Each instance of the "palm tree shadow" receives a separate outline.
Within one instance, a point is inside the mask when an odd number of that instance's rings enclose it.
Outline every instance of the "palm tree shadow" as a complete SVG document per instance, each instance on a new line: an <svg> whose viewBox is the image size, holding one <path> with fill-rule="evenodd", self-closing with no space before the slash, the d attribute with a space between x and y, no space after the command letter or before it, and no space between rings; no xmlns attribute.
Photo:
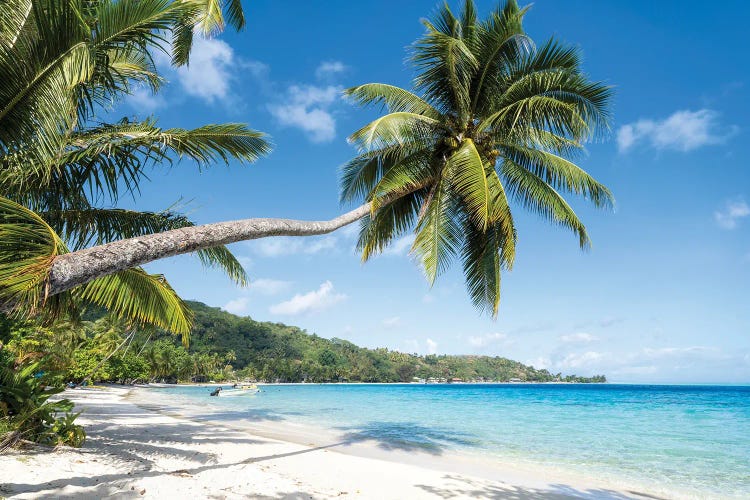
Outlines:
<svg viewBox="0 0 750 500"><path fill-rule="evenodd" d="M440 455L447 449L454 446L469 447L477 447L481 442L471 434L406 422L371 422L362 426L348 427L339 427L338 430L346 431L342 437L343 444L349 444L365 442L375 442L378 447L387 451L421 452L433 455Z"/></svg>
<svg viewBox="0 0 750 500"><path fill-rule="evenodd" d="M577 488L563 484L551 484L545 487L536 488L516 486L503 483L493 482L447 474L443 478L448 480L447 485L438 486L421 484L415 486L436 497L445 499L454 498L478 498L512 500L568 500L572 499L605 500L664 500L663 498L642 492L634 491L623 492L602 488Z"/></svg>

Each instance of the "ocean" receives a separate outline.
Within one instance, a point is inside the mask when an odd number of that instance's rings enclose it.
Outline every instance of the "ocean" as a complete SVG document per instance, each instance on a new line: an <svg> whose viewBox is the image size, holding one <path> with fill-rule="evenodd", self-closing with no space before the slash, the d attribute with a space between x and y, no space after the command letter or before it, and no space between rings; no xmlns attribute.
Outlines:
<svg viewBox="0 0 750 500"><path fill-rule="evenodd" d="M347 443L369 442L381 449L437 456L453 453L479 455L485 460L547 467L644 487L647 491L680 492L675 496L730 498L750 498L750 386L693 386L582 384L301 384L297 385L262 385L262 392L254 396L231 398L209 397L210 387L180 386L148 390L147 403L206 419L242 424L257 431L272 428L318 429Z"/></svg>

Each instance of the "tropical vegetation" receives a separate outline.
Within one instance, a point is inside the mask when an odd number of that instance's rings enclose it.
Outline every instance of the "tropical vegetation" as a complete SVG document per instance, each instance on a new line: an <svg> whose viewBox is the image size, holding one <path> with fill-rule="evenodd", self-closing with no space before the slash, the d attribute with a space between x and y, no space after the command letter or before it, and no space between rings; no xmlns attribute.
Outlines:
<svg viewBox="0 0 750 500"><path fill-rule="evenodd" d="M101 116L111 116L117 104L134 89L144 85L156 93L163 80L152 58L155 49L171 52L173 65L188 64L194 34L209 36L223 29L226 22L239 29L245 25L240 1L104 0L7 0L0 10L0 165L0 306L15 317L34 318L33 324L17 330L14 341L0 347L0 449L27 440L48 444L80 444L85 439L69 401L55 398L66 376L97 377L105 366L123 378L139 366L138 358L110 357L119 347L113 343L122 332L131 332L148 325L181 334L186 344L191 325L191 311L160 274L151 274L136 266L127 266L66 293L50 297L45 285L49 264L59 256L94 245L195 224L173 206L157 212L129 210L116 207L123 196L137 196L150 168L169 166L185 158L203 169L222 161L252 162L271 149L264 135L241 124L210 124L191 130L159 127L155 119L102 121ZM221 245L198 250L198 257L207 265L222 268L230 278L243 285L248 280L240 263ZM78 321L86 307L105 307L113 316L89 328ZM104 353L100 359L91 356L91 352Z"/></svg>
<svg viewBox="0 0 750 500"><path fill-rule="evenodd" d="M366 84L347 90L349 97L362 104L383 105L389 112L350 136L361 153L345 166L342 177L342 200L349 201L364 199L364 205L330 221L311 222L276 219L247 219L186 228L111 243L104 252L94 246L55 258L34 248L28 251L39 259L47 258L33 286L45 285L48 295L61 293L123 268L190 251L242 240L282 235L301 236L327 233L362 218L359 246L364 260L380 251L396 237L412 230L416 237L412 249L431 283L457 256L462 262L469 294L476 305L496 316L499 307L501 270L513 267L517 235L510 204L517 204L575 233L582 248L591 244L585 227L563 195L579 195L599 208L613 204L611 192L572 161L583 151L583 143L606 131L610 120L611 87L589 79L583 72L579 50L552 39L537 46L523 30L522 22L527 11L511 0L483 20L478 19L473 1L467 0L459 17L444 5L432 21L425 21L426 34L414 44L411 60L417 71L413 92L386 84Z"/></svg>
<svg viewBox="0 0 750 500"><path fill-rule="evenodd" d="M271 150L267 137L243 124L211 124L193 129L161 128L155 118L109 120L121 100L140 86L157 93L162 82L153 51L167 51L174 65L188 64L194 36L212 36L229 24L240 30L245 22L240 0L6 0L0 10L0 229L0 311L7 313L0 338L0 427L3 447L27 439L51 444L83 442L70 402L53 398L62 382L213 379L236 377L284 381L407 381L413 378L550 381L563 377L502 358L417 355L361 348L341 339L325 340L290 326L233 318L179 298L163 275L147 273L140 265L172 255L195 252L205 265L219 268L240 285L248 282L244 269L224 245L246 239L280 235L303 236L326 233L360 220L359 248L365 261L402 234L414 233L412 252L431 284L456 258L461 261L468 291L477 308L498 315L501 272L512 268L518 236L511 207L515 204L575 233L582 249L591 244L585 227L563 196L577 195L602 208L614 203L610 191L574 163L585 142L608 130L611 88L584 75L578 50L552 39L537 46L523 30L524 10L511 0L481 21L472 0L466 0L458 17L445 4L425 26L426 32L413 46L411 60L417 73L412 91L377 82L351 88L345 93L358 104L383 106L388 112L350 136L359 154L342 168L341 201L365 203L334 220L313 222L278 219L250 219L197 226L173 205L160 211L127 210L117 206L124 196L136 198L150 168L190 160L202 169L217 163L251 163ZM92 318L92 311L108 311Z"/></svg>
<svg viewBox="0 0 750 500"><path fill-rule="evenodd" d="M4 83L0 92L0 301L10 310L27 317L42 313L54 319L72 314L83 304L96 304L138 324L150 324L186 335L190 328L190 313L162 275L149 274L137 266L126 266L111 275L90 282L67 293L48 298L45 286L50 262L68 252L194 224L171 206L157 213L122 209L116 205L124 196L136 197L151 167L166 167L182 159L191 160L201 169L219 162L252 162L270 150L264 135L241 124L210 124L194 129L160 128L152 117L137 121L126 118L102 124L100 116L112 116L116 104L141 85L157 92L163 80L153 58L154 50L170 51L174 64L187 64L194 30L212 33L224 27L223 3L161 0L9 0L0 17L0 77ZM247 278L240 264L223 245L198 250L198 256L206 265L222 267L233 280L243 284ZM237 28L245 25L239 1L226 2L227 19Z"/></svg>
<svg viewBox="0 0 750 500"><path fill-rule="evenodd" d="M576 234L581 248L590 245L586 228L561 194L579 195L601 208L613 203L611 192L569 159L582 150L582 143L608 127L610 87L589 80L582 71L579 50L552 39L537 46L524 31L521 23L528 8L522 9L512 0L480 22L473 1L467 0L459 18L445 4L433 19L425 22L426 34L414 44L411 60L417 71L413 92L386 84L367 84L349 89L346 93L359 104L383 106L389 111L350 136L362 153L345 166L342 178L342 201L365 199L372 204L372 212L362 220L359 244L364 260L386 248L391 241L411 230L416 235L411 249L431 284L456 256L462 263L467 287L474 304L496 316L499 307L501 270L513 267L517 237L511 201Z"/></svg>
<svg viewBox="0 0 750 500"><path fill-rule="evenodd" d="M536 382L566 381L571 382L603 382L606 378L556 374L501 357L479 356L420 355L381 348L366 349L340 338L327 339L293 326L277 323L256 321L248 317L240 317L198 302L187 301L195 319L189 347L185 347L170 333L153 329L129 330L124 322L115 320L99 311L90 311L81 325L72 329L67 323L50 328L30 322L6 323L5 329L0 328L0 341L5 342L7 352L13 352L17 358L46 359L50 379L56 378L57 383L83 381L129 383L156 381L165 382L197 382L247 379L268 382L411 382L415 379L507 382L513 380Z"/></svg>

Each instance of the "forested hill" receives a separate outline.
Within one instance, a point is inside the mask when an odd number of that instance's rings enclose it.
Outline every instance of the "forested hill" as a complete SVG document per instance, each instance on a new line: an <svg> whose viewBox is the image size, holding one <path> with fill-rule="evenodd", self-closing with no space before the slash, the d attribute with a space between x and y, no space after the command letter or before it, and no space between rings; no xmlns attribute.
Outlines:
<svg viewBox="0 0 750 500"><path fill-rule="evenodd" d="M423 356L384 349L365 349L341 338L326 339L298 328L280 323L259 322L247 317L242 317L190 300L189 305L195 313L195 324L191 335L190 352L217 353L221 356L233 357L232 366L242 374L259 380L295 382L304 381L343 381L388 382L411 381L415 378L458 379L464 381L508 381L513 380L546 382L550 381L605 382L604 376L588 378L555 374L500 357L431 355Z"/></svg>

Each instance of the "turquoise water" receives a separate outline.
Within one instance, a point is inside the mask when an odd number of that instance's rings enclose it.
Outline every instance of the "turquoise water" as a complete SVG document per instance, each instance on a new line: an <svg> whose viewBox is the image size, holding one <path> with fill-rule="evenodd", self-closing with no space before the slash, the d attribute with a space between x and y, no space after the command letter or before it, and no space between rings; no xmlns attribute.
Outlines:
<svg viewBox="0 0 750 500"><path fill-rule="evenodd" d="M260 395L237 398L209 398L207 387L179 387L153 390L179 406L190 405L217 419L253 422L291 422L326 428L342 433L350 442L373 441L382 448L440 455L449 451L469 452L526 463L561 467L574 472L686 491L698 497L715 496L750 498L750 387L686 386L505 384L403 385L307 385L263 386Z"/></svg>

